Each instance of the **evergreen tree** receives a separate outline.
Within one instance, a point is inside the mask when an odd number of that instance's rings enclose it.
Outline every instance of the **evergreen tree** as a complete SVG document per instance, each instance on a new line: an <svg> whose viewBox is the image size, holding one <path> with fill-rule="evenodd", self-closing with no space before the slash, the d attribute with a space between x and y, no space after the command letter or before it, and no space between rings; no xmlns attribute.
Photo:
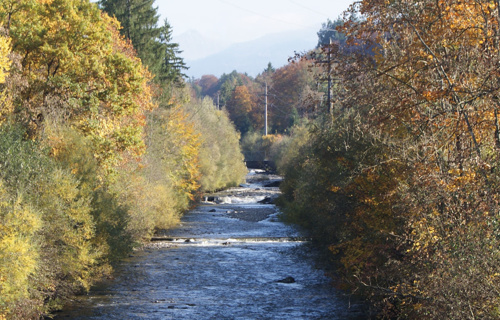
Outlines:
<svg viewBox="0 0 500 320"><path fill-rule="evenodd" d="M322 27L318 33L317 32L318 38L318 42L317 47L319 48L330 44L330 41L338 43L342 45L345 44L345 39L346 41L345 35L337 31L336 28L343 25L343 21L339 19L332 21L328 18L327 22L322 24Z"/></svg>
<svg viewBox="0 0 500 320"><path fill-rule="evenodd" d="M103 11L107 12L111 16L115 16L120 22L122 26L121 34L131 41L138 55L142 61L156 77L161 82L173 83L176 85L182 85L183 70L187 69L183 60L179 55L181 52L177 44L172 42L172 28L166 19L164 26L158 26L159 19L158 8L153 6L155 0L100 0L100 5Z"/></svg>
<svg viewBox="0 0 500 320"><path fill-rule="evenodd" d="M271 62L269 62L267 67L264 71L264 73L268 73L269 74L273 73L276 69L273 66Z"/></svg>
<svg viewBox="0 0 500 320"><path fill-rule="evenodd" d="M163 58L161 65L161 71L159 75L161 81L166 81L178 85L182 84L181 79L186 76L182 71L188 69L183 59L179 56L182 52L179 48L178 44L172 42L172 29L167 19L164 20L164 25L161 29L160 37L160 41Z"/></svg>

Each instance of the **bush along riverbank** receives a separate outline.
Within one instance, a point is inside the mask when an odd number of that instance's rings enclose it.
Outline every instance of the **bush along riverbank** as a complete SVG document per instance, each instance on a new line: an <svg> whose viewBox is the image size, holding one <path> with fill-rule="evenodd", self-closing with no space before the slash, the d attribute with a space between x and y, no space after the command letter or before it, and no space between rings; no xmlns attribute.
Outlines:
<svg viewBox="0 0 500 320"><path fill-rule="evenodd" d="M0 21L4 28L0 30L0 319L37 319L61 307L72 295L85 292L97 281L111 275L113 262L127 255L132 249L151 237L156 230L176 226L182 213L194 204L201 192L239 184L247 173L238 144L239 135L224 114L207 101L192 100L178 72L175 81L163 82L155 78L141 62L130 42L121 35L119 22L102 12L94 2L76 0L0 2Z"/></svg>
<svg viewBox="0 0 500 320"><path fill-rule="evenodd" d="M383 318L435 319L439 318L468 319L472 312L485 318L498 318L499 260L499 210L489 211L497 207L495 194L490 194L497 184L492 184L493 175L482 176L481 169L475 176L455 175L454 171L443 173L441 182L437 180L436 171L396 159L389 155L388 147L365 132L356 130L361 126L360 118L346 113L331 122L312 125L305 135L303 130L291 138L292 148L285 152L280 165L280 171L285 177L281 185L282 195L277 201L287 220L307 228L318 244L329 251L331 265L334 269L334 280L338 287L372 300L373 312Z"/></svg>
<svg viewBox="0 0 500 320"><path fill-rule="evenodd" d="M436 319L500 319L500 182L499 165L500 145L498 103L500 91L498 38L499 14L498 1L407 1L360 1L351 8L361 19L347 15L343 25L338 28L346 37L346 45L335 44L325 48L335 62L329 77L336 80L332 90L334 101L332 110L315 120L305 129L297 129L282 157L280 169L285 178L280 202L288 218L305 226L330 250L344 287L370 298L381 318Z"/></svg>

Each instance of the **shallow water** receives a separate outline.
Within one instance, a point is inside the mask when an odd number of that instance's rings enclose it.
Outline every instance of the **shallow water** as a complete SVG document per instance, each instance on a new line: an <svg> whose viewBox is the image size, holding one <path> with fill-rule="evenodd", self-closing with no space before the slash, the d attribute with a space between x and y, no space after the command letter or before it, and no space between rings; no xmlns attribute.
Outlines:
<svg viewBox="0 0 500 320"><path fill-rule="evenodd" d="M254 203L263 196L277 194L276 188L266 188L258 181L251 181L246 188L239 188L219 195L225 199L221 204L204 204L184 216L181 226L161 236L146 249L121 262L116 271L116 279L93 289L88 295L80 297L63 312L59 313L56 319L365 319L362 305L352 304L346 296L331 286L323 271L315 267L315 253L299 231L280 222L275 207L269 204ZM282 283L278 281L293 276L294 283ZM253 202L247 200L255 195Z"/></svg>

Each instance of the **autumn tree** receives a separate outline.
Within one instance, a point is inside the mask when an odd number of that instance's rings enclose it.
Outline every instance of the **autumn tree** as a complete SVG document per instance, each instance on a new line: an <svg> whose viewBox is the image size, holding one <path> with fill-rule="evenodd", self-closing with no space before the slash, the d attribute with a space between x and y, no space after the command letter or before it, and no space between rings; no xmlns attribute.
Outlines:
<svg viewBox="0 0 500 320"><path fill-rule="evenodd" d="M293 153L282 168L286 173L283 201L289 216L312 228L326 244L337 259L339 273L343 275L343 285L371 297L385 318L498 318L498 236L498 178L497 169L498 129L497 98L500 87L498 81L498 3L494 1L367 1L357 2L352 8L361 14L359 21L346 20L342 31L347 37L347 50L337 50L335 58L338 63L331 71L331 76L337 79L333 117L327 116L315 125L299 153Z"/></svg>
<svg viewBox="0 0 500 320"><path fill-rule="evenodd" d="M498 158L490 152L497 148L497 130L496 99L500 87L497 78L498 48L498 9L495 1L419 1L412 4L394 3L384 5L367 1L361 4L360 11L367 19L350 30L357 40L374 48L374 60L360 64L375 90L370 90L371 97L365 96L357 102L365 103L378 99L371 109L374 128L388 132L400 158L402 149L404 158L416 172L404 183L413 195L404 202L409 213L405 218L408 232L403 235L411 244L411 260L401 283L392 285L410 301L425 306L424 310L439 317L442 309L447 316L458 318L467 316L487 317L495 312L493 292L498 289L498 280L489 281L496 272L493 265L498 253L493 249L482 247L485 240L476 236L496 233L490 226L496 224L497 217L489 213L497 211L495 196L485 196L483 192L496 194L497 180L494 168ZM417 280L409 275L419 269ZM472 277L469 270L482 270ZM436 276L440 279L445 286L436 284ZM461 275L461 280L456 282L456 272ZM477 265L477 259L485 262ZM422 299L406 297L413 295Z"/></svg>
<svg viewBox="0 0 500 320"><path fill-rule="evenodd" d="M254 107L248 88L245 86L237 86L234 90L230 100L228 102L226 107L230 118L236 126L237 130L244 134L252 129L251 124L249 117L250 113Z"/></svg>
<svg viewBox="0 0 500 320"><path fill-rule="evenodd" d="M10 38L4 36L0 36L0 85L4 85L7 76L11 67L11 61L8 57L11 51L11 42ZM5 116L11 112L12 106L8 93L4 88L0 94L0 124L5 120Z"/></svg>
<svg viewBox="0 0 500 320"><path fill-rule="evenodd" d="M142 112L152 108L150 93L147 85L149 77L147 72L133 55L131 48L118 34L116 21L101 13L95 4L78 1L69 1L57 0L49 4L41 3L16 13L15 19L11 21L9 33L11 35L13 48L20 56L22 84L13 88L15 105L14 113L19 121L24 123L33 136L43 127L44 119L58 119L68 121L94 140L97 156L106 170L117 164L124 152L139 154L144 149L141 140ZM28 24L26 19L31 19L32 23Z"/></svg>
<svg viewBox="0 0 500 320"><path fill-rule="evenodd" d="M168 23L154 30L155 43L138 42L151 49L140 59L130 40L120 34L120 22L100 10L96 4L86 0L30 0L22 1L0 0L0 301L0 319L37 319L61 308L65 302L76 294L85 292L98 281L111 274L113 263L150 238L156 230L176 226L183 212L195 202L204 188L212 190L239 183L245 171L241 156L237 153L239 136L223 111L214 112L205 104L204 112L184 106L190 100L180 81L181 61L176 58L178 47L170 42L171 29ZM147 10L153 2L135 1L137 17L145 17L156 11ZM140 28L130 22L128 31L130 35L147 30L146 19ZM201 133L218 135L216 144L201 139ZM154 72L158 81L154 81L148 67ZM161 92L170 90L168 100ZM200 163L200 155L208 159Z"/></svg>
<svg viewBox="0 0 500 320"><path fill-rule="evenodd" d="M291 63L278 69L270 75L272 83L269 90L269 101L270 105L269 112L269 118L271 125L271 131L274 132L282 133L292 126L298 120L299 116L304 116L308 111L306 107L304 101L308 99L308 91L313 85L313 78L312 74L308 72L308 61L300 61L295 63Z"/></svg>
<svg viewBox="0 0 500 320"><path fill-rule="evenodd" d="M11 70L2 87L0 142L2 171L0 177L2 188L0 251L2 262L1 278L8 276L10 280L1 284L0 318L19 319L37 318L43 313L47 314L76 292L87 289L110 270L109 259L120 250L113 244L122 243L129 247L126 225L128 221L126 210L118 210L117 197L108 190L117 167L140 155L144 149L142 126L144 111L153 107L147 84L150 78L131 48L117 32L117 21L100 12L95 4L85 1L56 0L52 1L3 1L0 7L1 24L11 40L2 41L2 73ZM110 200L100 207L102 197ZM4 59L7 52L10 60Z"/></svg>
<svg viewBox="0 0 500 320"><path fill-rule="evenodd" d="M215 90L217 88L217 84L219 79L213 75L203 75L200 80L196 82L201 88L201 95L202 97L209 96L213 98L214 98L217 93Z"/></svg>

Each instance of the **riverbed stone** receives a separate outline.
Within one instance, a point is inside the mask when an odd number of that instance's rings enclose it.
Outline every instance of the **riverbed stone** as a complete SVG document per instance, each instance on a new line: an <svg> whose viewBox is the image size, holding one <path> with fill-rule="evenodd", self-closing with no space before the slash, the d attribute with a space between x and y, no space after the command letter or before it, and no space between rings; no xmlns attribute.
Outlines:
<svg viewBox="0 0 500 320"><path fill-rule="evenodd" d="M275 282L289 284L294 283L296 282L294 278L290 276L289 276L283 279L279 280L278 280Z"/></svg>
<svg viewBox="0 0 500 320"><path fill-rule="evenodd" d="M238 207L238 210L226 210L226 214L231 218L237 219L249 222L257 222L268 219L271 215L276 213L276 208L273 206L264 206L260 207Z"/></svg>
<svg viewBox="0 0 500 320"><path fill-rule="evenodd" d="M259 201L259 203L264 204L272 204L274 203L274 199L271 197L265 197L263 200Z"/></svg>
<svg viewBox="0 0 500 320"><path fill-rule="evenodd" d="M280 187L281 183L281 180L276 180L278 181L274 181L270 183L264 185L264 187L269 188L273 188Z"/></svg>

